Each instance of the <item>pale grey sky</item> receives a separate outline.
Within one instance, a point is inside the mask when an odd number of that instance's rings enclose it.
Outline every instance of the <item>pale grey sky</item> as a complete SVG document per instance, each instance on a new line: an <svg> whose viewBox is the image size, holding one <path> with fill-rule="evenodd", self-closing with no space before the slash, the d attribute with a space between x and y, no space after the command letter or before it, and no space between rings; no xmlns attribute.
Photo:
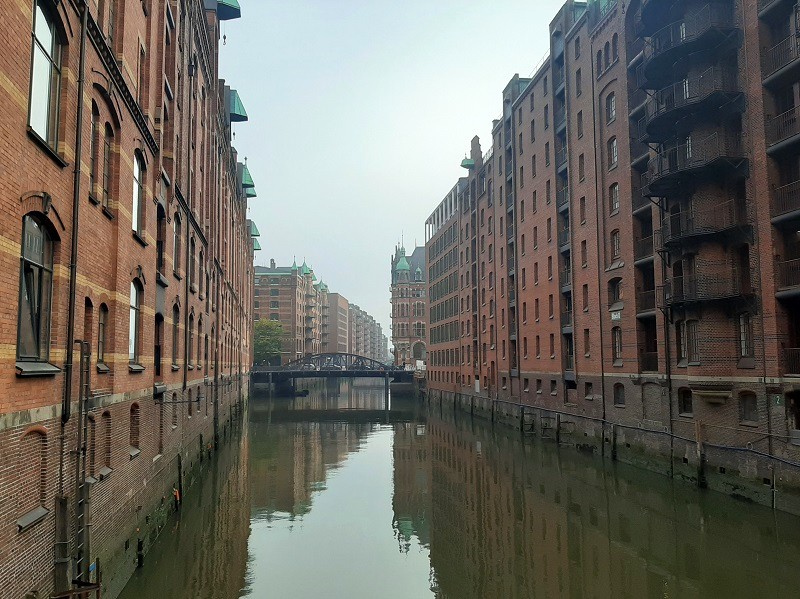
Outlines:
<svg viewBox="0 0 800 599"><path fill-rule="evenodd" d="M377 318L389 337L389 257L403 233L407 250L424 243L424 221L463 172L459 165L474 134L480 135L484 150L488 145L492 119L501 114L501 91L515 72L527 77L548 49L548 25L562 0L404 0L241 0L242 18L222 25L228 41L221 49L220 74L241 94L250 122L235 125L235 146L247 161L259 195L250 202L250 216L259 226L262 251L256 253L256 265L268 265L270 258L284 265L306 258L320 279Z"/></svg>

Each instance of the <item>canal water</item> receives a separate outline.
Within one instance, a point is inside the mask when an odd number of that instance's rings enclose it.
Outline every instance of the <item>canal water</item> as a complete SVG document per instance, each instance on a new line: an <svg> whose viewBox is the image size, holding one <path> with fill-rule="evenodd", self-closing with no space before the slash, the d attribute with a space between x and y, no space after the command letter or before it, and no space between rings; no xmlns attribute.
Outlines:
<svg viewBox="0 0 800 599"><path fill-rule="evenodd" d="M382 386L359 380L318 387L304 398L253 397L243 429L219 451L201 480L187 492L184 502L122 594L120 599L348 598L705 598L800 597L800 519L652 474L521 436L519 431L395 395L386 411Z"/></svg>

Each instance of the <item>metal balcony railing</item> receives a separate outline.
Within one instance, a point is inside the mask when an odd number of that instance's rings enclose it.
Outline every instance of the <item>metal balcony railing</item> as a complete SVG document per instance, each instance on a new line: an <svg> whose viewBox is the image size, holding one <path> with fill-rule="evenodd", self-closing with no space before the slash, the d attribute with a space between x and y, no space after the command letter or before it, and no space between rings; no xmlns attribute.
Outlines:
<svg viewBox="0 0 800 599"><path fill-rule="evenodd" d="M648 162L648 170L643 176L643 181L648 185L666 176L676 174L682 171L700 168L720 158L729 158L744 159L744 153L742 149L741 138L734 135L716 132L702 139L694 139L690 136L682 143L665 147Z"/></svg>
<svg viewBox="0 0 800 599"><path fill-rule="evenodd" d="M570 228L566 228L558 231L557 241L559 246L565 245L569 243L570 239Z"/></svg>
<svg viewBox="0 0 800 599"><path fill-rule="evenodd" d="M648 99L645 114L645 122L649 123L658 117L670 111L699 102L714 93L736 93L740 90L736 73L731 70L715 67L711 67L702 73L687 78L661 89Z"/></svg>
<svg viewBox="0 0 800 599"><path fill-rule="evenodd" d="M564 83L565 77L565 72L563 68L554 70L553 75L553 88L557 88Z"/></svg>
<svg viewBox="0 0 800 599"><path fill-rule="evenodd" d="M555 152L555 164L556 168L560 168L564 164L566 163L567 159L567 147L563 147Z"/></svg>
<svg viewBox="0 0 800 599"><path fill-rule="evenodd" d="M652 235L639 239L634 242L634 259L638 260L652 256L654 252L653 235Z"/></svg>
<svg viewBox="0 0 800 599"><path fill-rule="evenodd" d="M745 279L737 269L732 269L730 276L718 276L699 274L673 277L662 286L661 298L665 305L670 305L684 303L731 299L740 297L750 292L750 286L743 283Z"/></svg>
<svg viewBox="0 0 800 599"><path fill-rule="evenodd" d="M800 286L800 258L777 262L778 288L783 289Z"/></svg>
<svg viewBox="0 0 800 599"><path fill-rule="evenodd" d="M629 94L628 105L631 112L635 109L641 106L648 98L647 93L642 88L638 88L633 90Z"/></svg>
<svg viewBox="0 0 800 599"><path fill-rule="evenodd" d="M639 291L637 294L637 312L643 312L655 309L656 307L656 290L654 289L649 290Z"/></svg>
<svg viewBox="0 0 800 599"><path fill-rule="evenodd" d="M758 12L762 12L777 2L779 2L782 0L759 0L758 3Z"/></svg>
<svg viewBox="0 0 800 599"><path fill-rule="evenodd" d="M516 294L515 289L511 288L508 290L508 294L509 302L512 303L516 302Z"/></svg>
<svg viewBox="0 0 800 599"><path fill-rule="evenodd" d="M800 38L791 33L789 36L772 47L763 52L761 58L762 76L766 79L782 68L795 61L800 57Z"/></svg>
<svg viewBox="0 0 800 599"><path fill-rule="evenodd" d="M560 207L568 203L569 199L569 190L568 185L556 191L556 199L557 207Z"/></svg>
<svg viewBox="0 0 800 599"><path fill-rule="evenodd" d="M640 348L639 355L641 372L658 372L658 351L646 351Z"/></svg>
<svg viewBox="0 0 800 599"><path fill-rule="evenodd" d="M652 34L649 45L645 49L646 55L644 60L649 61L673 49L694 41L711 29L736 26L736 23L732 7L716 4L707 4L692 14L685 17L664 27Z"/></svg>
<svg viewBox="0 0 800 599"><path fill-rule="evenodd" d="M571 310L569 311L565 311L561 313L561 319L560 317L561 326L563 327L572 326L572 320L573 314Z"/></svg>
<svg viewBox="0 0 800 599"><path fill-rule="evenodd" d="M567 268L560 271L560 279L562 286L569 285L571 284L571 268Z"/></svg>
<svg viewBox="0 0 800 599"><path fill-rule="evenodd" d="M800 376L800 348L783 348L783 368L784 374L798 376Z"/></svg>
<svg viewBox="0 0 800 599"><path fill-rule="evenodd" d="M566 114L564 108L554 111L553 119L555 128L558 129L565 123L566 118Z"/></svg>
<svg viewBox="0 0 800 599"><path fill-rule="evenodd" d="M575 366L575 364L574 355L570 354L565 354L564 366L565 370L569 371L573 371Z"/></svg>
<svg viewBox="0 0 800 599"><path fill-rule="evenodd" d="M635 211L645 207L646 206L651 206L652 204L648 196L646 196L643 194L641 189L634 189L632 193L632 210Z"/></svg>
<svg viewBox="0 0 800 599"><path fill-rule="evenodd" d="M745 201L735 199L700 210L693 210L690 206L681 212L665 215L661 227L662 240L665 245L686 237L715 234L732 228L747 225Z"/></svg>
<svg viewBox="0 0 800 599"><path fill-rule="evenodd" d="M800 180L772 189L772 217L779 216L796 210L800 210Z"/></svg>
<svg viewBox="0 0 800 599"><path fill-rule="evenodd" d="M511 223L507 225L506 233L509 240L514 240L515 236L514 231L514 225L515 224Z"/></svg>
<svg viewBox="0 0 800 599"><path fill-rule="evenodd" d="M770 118L766 121L765 132L767 145L773 145L792 137L800 133L800 106L796 106L783 113Z"/></svg>

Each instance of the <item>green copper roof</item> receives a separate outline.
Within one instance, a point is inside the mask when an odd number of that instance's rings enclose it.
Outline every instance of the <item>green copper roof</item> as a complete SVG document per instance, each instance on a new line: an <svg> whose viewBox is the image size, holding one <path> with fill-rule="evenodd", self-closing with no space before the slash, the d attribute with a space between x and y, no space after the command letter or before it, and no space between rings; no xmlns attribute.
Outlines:
<svg viewBox="0 0 800 599"><path fill-rule="evenodd" d="M248 168L246 164L243 164L242 185L244 189L254 188L254 182L251 176Z"/></svg>
<svg viewBox="0 0 800 599"><path fill-rule="evenodd" d="M410 271L410 266L403 253L398 261L396 267L396 271Z"/></svg>
<svg viewBox="0 0 800 599"><path fill-rule="evenodd" d="M253 238L253 243L254 251L260 251L261 249L261 247L259 242L257 239Z"/></svg>
<svg viewBox="0 0 800 599"><path fill-rule="evenodd" d="M260 233L254 221L250 221L250 231L251 237L259 237Z"/></svg>
<svg viewBox="0 0 800 599"><path fill-rule="evenodd" d="M303 275L307 275L311 272L305 261L304 259L304 261L301 268L301 274Z"/></svg>
<svg viewBox="0 0 800 599"><path fill-rule="evenodd" d="M299 268L298 267L296 263L296 259L293 259L293 263L291 268L294 272L295 271Z"/></svg>
<svg viewBox="0 0 800 599"><path fill-rule="evenodd" d="M236 19L241 17L241 9L237 0L218 0L217 5L217 15L220 20L227 20Z"/></svg>
<svg viewBox="0 0 800 599"><path fill-rule="evenodd" d="M250 187L252 188L248 188L245 190L245 194L247 198L254 198L258 196L254 187Z"/></svg>
<svg viewBox="0 0 800 599"><path fill-rule="evenodd" d="M230 118L231 122L243 122L248 120L248 116L238 93L236 89L231 89L230 94Z"/></svg>
<svg viewBox="0 0 800 599"><path fill-rule="evenodd" d="M475 165L474 160L465 157L462 161L461 164L462 167L468 169L474 168Z"/></svg>

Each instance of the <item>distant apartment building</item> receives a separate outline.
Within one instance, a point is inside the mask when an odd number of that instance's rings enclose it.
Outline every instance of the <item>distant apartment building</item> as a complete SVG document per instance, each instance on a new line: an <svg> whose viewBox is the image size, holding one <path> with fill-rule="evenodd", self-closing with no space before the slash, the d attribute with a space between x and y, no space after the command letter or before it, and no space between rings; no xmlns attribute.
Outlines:
<svg viewBox="0 0 800 599"><path fill-rule="evenodd" d="M329 293L327 307L328 316L323 322L323 342L322 349L323 353L350 353L349 324L349 302L343 295L336 293Z"/></svg>
<svg viewBox="0 0 800 599"><path fill-rule="evenodd" d="M394 354L394 363L399 366L415 364L419 360L425 361L427 343L425 327L427 303L426 299L427 277L425 269L425 247L418 247L407 257L405 248L401 245L395 248L395 252L390 261L391 275L391 296L392 342Z"/></svg>
<svg viewBox="0 0 800 599"><path fill-rule="evenodd" d="M370 315L352 302L349 306L349 331L350 353L357 355L364 356L377 361L383 362L387 353L386 338L383 334L381 325Z"/></svg>
<svg viewBox="0 0 800 599"><path fill-rule="evenodd" d="M493 122L491 146L484 154L476 137L463 164L467 172L427 221L429 386L435 393L462 394L517 402L563 413L598 447L612 422L630 443L670 452L675 468L696 476L699 446L718 447L705 456L723 471L743 469L736 447L795 463L800 459L800 236L800 128L796 127L800 69L794 4L780 0L741 3L693 1L578 2L567 0L549 25L550 53L529 78L512 77L502 94L502 116ZM778 462L764 460L746 471L752 481L771 480ZM790 470L783 480L798 480L798 470Z"/></svg>

